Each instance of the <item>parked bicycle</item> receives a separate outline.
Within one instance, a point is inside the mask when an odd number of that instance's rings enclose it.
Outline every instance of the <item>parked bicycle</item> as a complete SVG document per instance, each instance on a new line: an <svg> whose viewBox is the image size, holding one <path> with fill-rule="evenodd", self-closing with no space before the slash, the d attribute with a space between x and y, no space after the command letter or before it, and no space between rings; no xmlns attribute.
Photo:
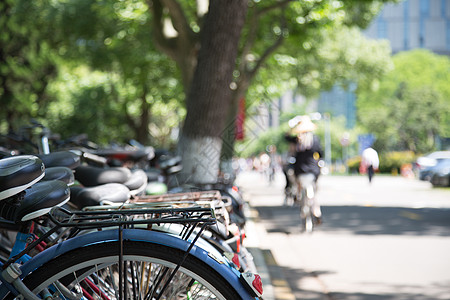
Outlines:
<svg viewBox="0 0 450 300"><path fill-rule="evenodd" d="M136 167L135 163L129 161L136 158L136 162L140 161L145 163L146 157L141 161L138 154L131 154L130 149L123 149L119 148L103 150L99 147L88 141L85 135L72 138L65 142L59 142L62 146L77 145L75 151L70 149L71 156L78 155L82 164L76 166L75 175L78 185L71 186L71 199L68 204L71 209L80 210L87 209L91 206L97 207L101 205L120 205L127 203L140 201L148 203L152 197L144 197L144 190L148 189L149 169L144 170ZM234 261L241 271L256 271L252 256L243 244L245 236L245 216L243 212L244 202L236 187L226 181L212 185L204 186L182 186L170 191L170 197L166 196L164 198L174 198L173 193L183 193L182 199L187 195L198 192L220 192L220 201L226 202L227 220L223 225L220 221L214 226L209 228L202 234L202 238L219 250L221 254L225 255ZM172 174L180 170L181 166L179 159L167 153L161 156L156 150L155 155L159 158L157 164L151 166L161 169L166 180ZM68 151L60 151L38 155L48 166L53 155L63 155ZM120 161L132 169L121 166L112 167L108 165L113 161ZM141 149L136 153L146 153L147 147L138 144L136 148ZM106 159L104 165L98 157ZM95 163L93 163L91 156L94 156ZM97 152L91 153L93 149ZM51 166L56 166L52 162Z"/></svg>
<svg viewBox="0 0 450 300"><path fill-rule="evenodd" d="M256 299L261 296L262 290L259 276L248 273L240 273L231 262L212 248L206 250L198 245L197 241L206 227L216 222L212 208L197 206L182 208L141 208L99 211L73 212L60 207L68 201L69 191L66 184L58 180L39 182L44 175L44 164L36 156L18 156L0 160L0 197L1 211L0 227L9 230L18 229L17 237L8 259L1 262L0 300L23 296L27 299L178 299ZM178 235L150 230L155 224L180 224L185 229ZM47 224L53 225L48 229Z"/></svg>

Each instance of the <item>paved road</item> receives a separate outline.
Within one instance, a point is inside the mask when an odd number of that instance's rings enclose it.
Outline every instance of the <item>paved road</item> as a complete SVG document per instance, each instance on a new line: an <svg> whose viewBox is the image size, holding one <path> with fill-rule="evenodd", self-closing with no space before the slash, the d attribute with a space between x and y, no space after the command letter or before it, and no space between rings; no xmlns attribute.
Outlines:
<svg viewBox="0 0 450 300"><path fill-rule="evenodd" d="M270 185L257 172L247 172L239 175L238 182L257 217L255 235L250 242L256 244L265 254L269 267L273 271L272 264L276 262L278 267L271 279L283 277L287 282L291 291L276 288L281 286L275 281L274 299L415 299L450 299L450 189L433 189L430 184L413 179L377 175L370 186L366 177L356 176L324 176L320 178L318 196L323 208L324 222L313 234L300 234L298 208L282 207L284 181L282 175L278 176L276 182Z"/></svg>

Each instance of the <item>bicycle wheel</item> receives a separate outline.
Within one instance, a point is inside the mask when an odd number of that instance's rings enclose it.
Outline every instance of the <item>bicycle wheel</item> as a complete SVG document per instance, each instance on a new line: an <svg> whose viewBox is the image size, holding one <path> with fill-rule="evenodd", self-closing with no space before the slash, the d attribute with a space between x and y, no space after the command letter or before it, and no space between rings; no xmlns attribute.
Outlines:
<svg viewBox="0 0 450 300"><path fill-rule="evenodd" d="M302 231L305 232L309 233L313 231L313 219L311 201L308 196L307 193L306 189L302 188L301 193L300 209L301 227Z"/></svg>
<svg viewBox="0 0 450 300"><path fill-rule="evenodd" d="M123 265L119 267L118 242L107 242L76 249L51 260L33 272L25 278L25 284L36 294L48 291L53 295L53 299L78 299L82 296L86 299L193 299L240 299L239 295L232 286L221 277L215 270L198 259L189 255L170 281L170 275L185 253L183 251L166 246L147 242L131 241L124 241L123 248ZM120 274L125 275L120 280Z"/></svg>

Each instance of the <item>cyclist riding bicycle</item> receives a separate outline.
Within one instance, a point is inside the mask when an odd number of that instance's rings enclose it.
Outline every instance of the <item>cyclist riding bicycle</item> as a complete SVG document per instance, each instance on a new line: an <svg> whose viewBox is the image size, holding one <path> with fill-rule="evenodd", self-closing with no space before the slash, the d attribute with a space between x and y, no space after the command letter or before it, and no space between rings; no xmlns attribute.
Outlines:
<svg viewBox="0 0 450 300"><path fill-rule="evenodd" d="M323 157L323 153L319 137L313 133L317 127L307 115L297 118L298 122L291 130L291 136L295 135L297 142L296 144L294 170L298 191L302 190L301 182L312 182L315 195L316 185L320 173L319 159ZM322 215L320 205L316 199L312 196L312 212L316 224L320 224L322 221Z"/></svg>

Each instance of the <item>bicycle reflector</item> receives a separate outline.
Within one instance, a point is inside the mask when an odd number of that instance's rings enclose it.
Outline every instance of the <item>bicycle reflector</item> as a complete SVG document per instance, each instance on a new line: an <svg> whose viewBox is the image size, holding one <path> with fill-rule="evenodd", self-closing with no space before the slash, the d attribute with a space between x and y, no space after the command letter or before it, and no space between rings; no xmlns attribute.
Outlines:
<svg viewBox="0 0 450 300"><path fill-rule="evenodd" d="M240 269L240 264L239 257L237 253L225 252L224 251L224 256L234 264L237 268L238 269Z"/></svg>
<svg viewBox="0 0 450 300"><path fill-rule="evenodd" d="M263 293L263 288L261 279L260 275L251 273L252 272L244 272L246 273L241 273L240 279L248 289L252 292L258 297L261 297Z"/></svg>

